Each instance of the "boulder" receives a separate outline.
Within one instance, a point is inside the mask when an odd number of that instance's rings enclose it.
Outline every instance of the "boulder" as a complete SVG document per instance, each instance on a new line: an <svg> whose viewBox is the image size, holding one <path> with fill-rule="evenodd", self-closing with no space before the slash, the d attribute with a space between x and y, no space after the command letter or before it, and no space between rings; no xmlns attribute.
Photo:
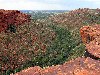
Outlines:
<svg viewBox="0 0 100 75"><path fill-rule="evenodd" d="M80 29L80 33L82 38L83 43L85 43L87 51L86 49L86 52L87 54L95 57L97 59L99 59L100 57L100 25L96 25L92 26L85 26ZM89 53L90 53L91 54L89 54Z"/></svg>

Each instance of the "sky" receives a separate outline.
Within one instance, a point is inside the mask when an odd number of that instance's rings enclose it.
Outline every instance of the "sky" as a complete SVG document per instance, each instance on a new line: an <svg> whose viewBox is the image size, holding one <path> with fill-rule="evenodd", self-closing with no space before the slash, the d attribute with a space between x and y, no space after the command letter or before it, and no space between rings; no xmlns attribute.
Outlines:
<svg viewBox="0 0 100 75"><path fill-rule="evenodd" d="M80 8L90 8L95 9L96 8L100 8L100 0L0 0L0 9L16 10L72 10Z"/></svg>

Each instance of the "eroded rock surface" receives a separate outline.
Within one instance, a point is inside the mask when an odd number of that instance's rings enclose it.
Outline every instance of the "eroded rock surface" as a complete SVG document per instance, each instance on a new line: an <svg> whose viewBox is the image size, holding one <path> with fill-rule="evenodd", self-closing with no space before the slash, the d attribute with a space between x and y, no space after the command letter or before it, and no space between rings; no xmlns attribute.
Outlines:
<svg viewBox="0 0 100 75"><path fill-rule="evenodd" d="M16 75L40 75L40 70L42 70L42 68L38 66L34 66L36 67L31 67L22 71L22 72L15 74ZM13 75L12 73L11 75Z"/></svg>
<svg viewBox="0 0 100 75"><path fill-rule="evenodd" d="M62 65L58 65L49 67L45 69L41 69L40 67L30 67L29 69L21 71L21 72L14 74L17 75L99 75L100 73L100 61L94 60L90 58L86 58L82 57L84 58L78 58L74 60L72 60L68 62L66 62Z"/></svg>
<svg viewBox="0 0 100 75"><path fill-rule="evenodd" d="M95 26L90 27L92 26L85 26L82 28L80 30L81 35L83 43L87 44L86 45L86 48L87 50L90 54L95 56L96 57L100 58L100 25L93 25Z"/></svg>

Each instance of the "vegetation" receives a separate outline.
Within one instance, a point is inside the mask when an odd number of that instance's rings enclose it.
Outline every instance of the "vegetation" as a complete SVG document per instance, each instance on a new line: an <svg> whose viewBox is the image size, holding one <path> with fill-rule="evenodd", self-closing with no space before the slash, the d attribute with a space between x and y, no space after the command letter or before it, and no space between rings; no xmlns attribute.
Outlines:
<svg viewBox="0 0 100 75"><path fill-rule="evenodd" d="M61 64L72 59L74 59L78 57L83 55L85 50L85 47L81 40L79 30L79 28L86 24L85 22L84 25L82 20L81 26L75 25L74 26L74 22L66 25L60 23L60 24L55 23L49 19L48 18L51 14L43 13L42 15L42 12L34 15L34 13L31 13L32 16L33 14L33 18L34 18L30 24L31 25L27 25L19 26L19 28L18 28L11 26L10 26L9 30L16 33L1 34L5 37L1 38L0 39L1 39L3 43L1 44L0 45L2 50L0 52L1 57L2 61L0 61L0 71L1 71L0 75L8 75L11 73L15 73L20 71L28 67L33 66L38 66L45 67L54 65ZM4 67L4 70L2 70L2 67ZM73 20L72 18L71 22ZM94 16L96 17L95 14ZM93 18L88 18L91 19ZM48 19L48 21L46 20ZM14 66L13 64L14 62Z"/></svg>

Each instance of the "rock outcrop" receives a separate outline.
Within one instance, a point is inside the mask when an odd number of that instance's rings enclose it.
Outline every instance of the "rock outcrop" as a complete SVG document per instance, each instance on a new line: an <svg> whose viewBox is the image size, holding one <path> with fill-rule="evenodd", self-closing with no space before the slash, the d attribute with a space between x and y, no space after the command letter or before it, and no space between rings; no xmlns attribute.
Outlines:
<svg viewBox="0 0 100 75"><path fill-rule="evenodd" d="M64 63L65 64L53 66L43 69L39 68L41 67L34 66L36 67L31 67L18 73L14 74L15 75L100 75L100 60L99 62L100 54L100 26L98 25L96 25L92 27L90 26L84 26L84 27L80 29L80 34L81 32L82 39L86 46L86 48L89 54L93 55L94 57L98 57L98 60L96 60L90 56L87 55L87 57L82 56L84 57L81 57L77 58L74 60L69 61Z"/></svg>
<svg viewBox="0 0 100 75"><path fill-rule="evenodd" d="M88 49L85 51L89 52L86 54L89 54L90 52L90 54L93 58L97 59L98 58L99 60L100 56L100 25L96 25L94 26L90 27L92 26L86 26L80 29L80 31L83 43L87 44L86 45L86 49ZM93 57L93 56L94 56L95 57Z"/></svg>
<svg viewBox="0 0 100 75"><path fill-rule="evenodd" d="M100 73L100 61L94 60L90 58L86 58L82 57L84 58L78 58L74 60L72 60L63 64L64 65L60 65L52 66L50 67L45 69L41 69L41 68L37 66L33 67L31 67L27 69L15 74L16 75L99 75Z"/></svg>
<svg viewBox="0 0 100 75"><path fill-rule="evenodd" d="M25 23L28 23L30 20L30 15L28 15L17 10L5 10L1 9L0 12L0 32L7 30L9 26L13 25L16 26L21 25Z"/></svg>

